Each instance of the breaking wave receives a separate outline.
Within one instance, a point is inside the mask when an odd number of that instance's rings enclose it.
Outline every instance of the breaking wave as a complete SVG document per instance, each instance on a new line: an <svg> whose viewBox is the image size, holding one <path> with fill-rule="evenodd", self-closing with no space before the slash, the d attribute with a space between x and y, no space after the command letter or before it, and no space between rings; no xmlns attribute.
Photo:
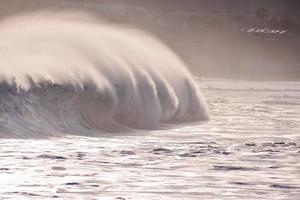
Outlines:
<svg viewBox="0 0 300 200"><path fill-rule="evenodd" d="M85 135L102 132L116 132L128 129L155 129L166 123L206 120L208 116L205 104L190 74L181 60L166 46L146 33L126 27L115 26L86 16L72 13L64 14L35 13L37 14L19 16L6 19L0 22L0 137L24 137L53 136L61 134L76 134Z"/></svg>

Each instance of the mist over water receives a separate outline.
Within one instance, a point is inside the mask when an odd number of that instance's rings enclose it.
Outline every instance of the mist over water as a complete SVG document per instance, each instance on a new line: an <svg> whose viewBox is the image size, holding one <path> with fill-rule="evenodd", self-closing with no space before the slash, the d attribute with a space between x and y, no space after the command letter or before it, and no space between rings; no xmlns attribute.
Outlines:
<svg viewBox="0 0 300 200"><path fill-rule="evenodd" d="M118 131L129 128L150 129L157 128L163 123L203 120L208 119L207 109L190 73L186 69L184 63L167 47L156 39L146 33L126 27L118 27L82 14L70 12L66 13L53 13L41 12L33 14L11 17L0 22L0 88L1 92L0 107L0 137L19 137L55 135L61 133L86 134L91 130Z"/></svg>

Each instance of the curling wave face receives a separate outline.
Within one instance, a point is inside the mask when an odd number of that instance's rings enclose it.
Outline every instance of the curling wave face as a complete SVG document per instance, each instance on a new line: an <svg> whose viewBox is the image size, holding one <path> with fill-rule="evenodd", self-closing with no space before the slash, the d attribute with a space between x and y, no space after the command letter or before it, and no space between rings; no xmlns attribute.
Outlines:
<svg viewBox="0 0 300 200"><path fill-rule="evenodd" d="M11 137L48 136L60 134L86 134L89 130L120 131L127 129L156 129L163 123L167 123L204 120L208 119L207 109L197 88L190 74L186 69L183 63L170 49L154 38L143 32L124 27L119 27L84 16L79 17L73 13L52 15L45 13L38 13L29 15L16 17L3 20L0 25L0 137Z"/></svg>

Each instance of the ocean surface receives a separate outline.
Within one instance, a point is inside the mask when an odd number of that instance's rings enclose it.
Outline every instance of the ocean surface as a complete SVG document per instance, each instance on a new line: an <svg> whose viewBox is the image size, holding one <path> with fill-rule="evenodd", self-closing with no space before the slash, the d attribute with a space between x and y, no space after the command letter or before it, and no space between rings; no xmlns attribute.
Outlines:
<svg viewBox="0 0 300 200"><path fill-rule="evenodd" d="M300 82L254 82L204 79L198 83L209 106L211 119L205 122L187 123L171 126L166 126L154 131L138 130L127 132L100 134L96 137L89 137L69 135L45 139L0 139L0 200L33 199L56 199L71 200L75 199L94 200L132 200L141 199L145 200L234 199L284 199L297 200L300 196Z"/></svg>

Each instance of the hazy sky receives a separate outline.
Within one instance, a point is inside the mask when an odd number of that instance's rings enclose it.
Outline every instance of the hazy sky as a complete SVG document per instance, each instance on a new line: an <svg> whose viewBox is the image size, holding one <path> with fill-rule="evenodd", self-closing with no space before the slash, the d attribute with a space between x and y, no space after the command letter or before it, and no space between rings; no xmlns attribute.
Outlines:
<svg viewBox="0 0 300 200"><path fill-rule="evenodd" d="M152 1L146 0L103 0L104 3L122 4L126 4L136 6L143 6L155 8L160 9L176 9L194 11L194 12L201 11L201 12L215 10L227 12L235 12L239 13L239 12L247 14L252 12L259 7L265 7L276 14L286 14L293 13L293 14L297 13L300 15L300 0L150 0ZM98 1L94 0L92 1Z"/></svg>
<svg viewBox="0 0 300 200"><path fill-rule="evenodd" d="M1 11L7 12L6 10L10 8L17 9L32 7L37 7L58 4L58 5L62 2L70 2L75 3L87 2L100 4L107 5L119 5L134 6L145 7L150 9L161 10L175 10L197 12L223 12L232 14L245 15L253 14L257 9L262 7L267 8L270 14L277 15L287 15L300 16L300 0L52 0L45 1L47 0L0 0L0 7Z"/></svg>

